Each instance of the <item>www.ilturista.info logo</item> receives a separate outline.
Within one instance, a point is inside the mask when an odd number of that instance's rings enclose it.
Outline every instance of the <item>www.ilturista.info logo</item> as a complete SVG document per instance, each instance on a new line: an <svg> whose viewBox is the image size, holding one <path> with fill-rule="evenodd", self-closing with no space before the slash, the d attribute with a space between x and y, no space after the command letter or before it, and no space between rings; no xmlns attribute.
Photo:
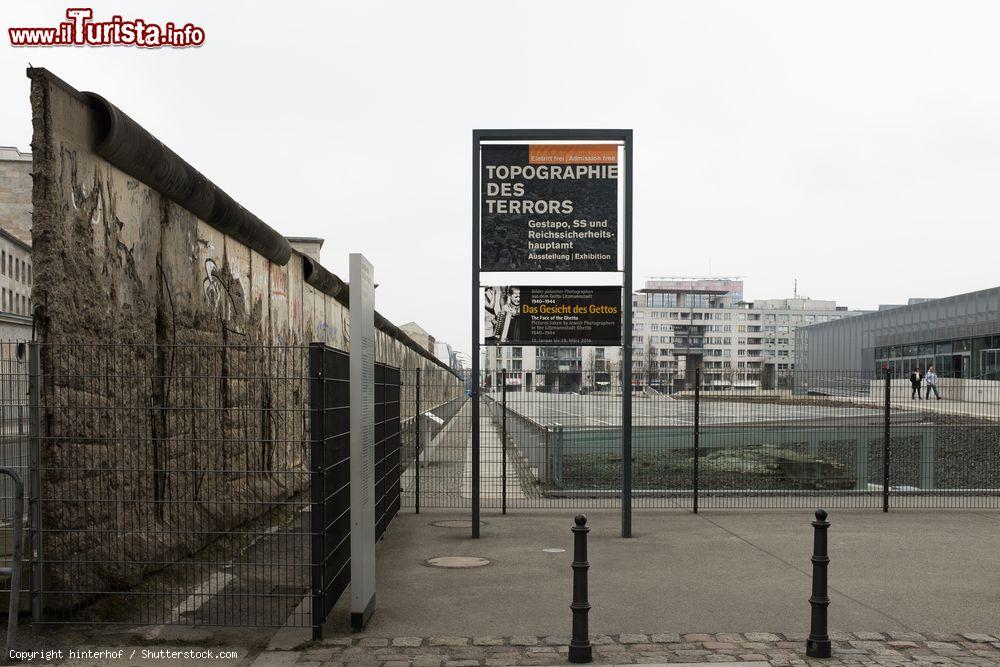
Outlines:
<svg viewBox="0 0 1000 667"><path fill-rule="evenodd" d="M147 48L173 47L180 48L201 46L205 40L205 30L188 22L181 27L173 22L159 24L140 19L126 19L116 14L106 21L93 21L93 11L89 8L70 8L65 11L67 20L54 27L12 27L8 29L11 45L17 47L92 46L135 46Z"/></svg>

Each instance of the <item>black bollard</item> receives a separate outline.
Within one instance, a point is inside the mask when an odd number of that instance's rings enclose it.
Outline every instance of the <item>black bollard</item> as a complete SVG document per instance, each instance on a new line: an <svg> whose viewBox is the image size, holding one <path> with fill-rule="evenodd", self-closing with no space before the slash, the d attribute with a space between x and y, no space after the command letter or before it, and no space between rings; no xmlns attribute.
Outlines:
<svg viewBox="0 0 1000 667"><path fill-rule="evenodd" d="M591 607L588 600L588 571L590 566L587 560L587 535L590 529L586 526L587 520L586 515L580 514L575 517L575 526L571 529L574 535L574 560L572 564L573 574L573 600L570 606L572 613L572 638L569 647L568 658L571 663L587 663L592 662L592 648L589 640L588 615Z"/></svg>
<svg viewBox="0 0 1000 667"><path fill-rule="evenodd" d="M832 649L831 642L828 633L828 609L830 602L828 594L827 580L829 559L827 531L831 524L826 520L828 513L821 508L815 511L816 520L811 523L814 528L814 552L811 559L813 565L812 594L809 600L811 607L811 626L806 648L807 657L830 658Z"/></svg>

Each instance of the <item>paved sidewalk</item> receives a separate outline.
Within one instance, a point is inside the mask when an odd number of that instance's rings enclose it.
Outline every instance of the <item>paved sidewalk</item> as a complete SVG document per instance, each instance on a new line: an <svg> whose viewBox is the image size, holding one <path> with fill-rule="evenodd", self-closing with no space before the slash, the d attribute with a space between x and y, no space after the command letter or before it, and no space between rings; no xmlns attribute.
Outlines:
<svg viewBox="0 0 1000 667"><path fill-rule="evenodd" d="M487 417L481 420L480 437L480 474L482 482L480 486L480 497L483 507L498 506L503 494L502 481L503 475L503 448L500 430L491 418ZM508 452L506 470L506 498L513 503L525 498L517 466ZM462 495L464 499L472 499L472 465L473 461L470 438L465 460L465 474L463 478Z"/></svg>
<svg viewBox="0 0 1000 667"><path fill-rule="evenodd" d="M715 510L699 513L648 510L633 515L634 539L621 539L618 510L591 510L589 542L590 628L594 633L733 632L755 627L780 632L808 631L813 511L760 512ZM569 631L570 614L573 511L483 512L482 539L471 540L465 511L428 511L398 515L377 548L377 608L366 634L377 637L500 635L562 635ZM1000 559L996 547L1000 510L900 512L886 514L864 510L830 510L830 628L837 630L968 632L1000 633ZM488 558L492 563L484 567L449 570L425 566L426 560L446 555ZM350 629L346 595L328 620L325 636L336 636ZM448 521L460 527L441 527Z"/></svg>
<svg viewBox="0 0 1000 667"><path fill-rule="evenodd" d="M651 634L591 635L595 664L687 664L716 663L736 665L770 665L777 667L796 665L874 665L927 664L1000 665L1000 631L996 633L924 634L912 632L879 632L831 633L834 644L833 658L826 660L807 659L804 652L806 635L759 632L704 634ZM301 651L265 651L252 662L253 667L338 667L342 665L366 665L386 667L496 667L507 665L567 665L568 639L564 637L506 636L403 638L366 637L339 637L318 642Z"/></svg>

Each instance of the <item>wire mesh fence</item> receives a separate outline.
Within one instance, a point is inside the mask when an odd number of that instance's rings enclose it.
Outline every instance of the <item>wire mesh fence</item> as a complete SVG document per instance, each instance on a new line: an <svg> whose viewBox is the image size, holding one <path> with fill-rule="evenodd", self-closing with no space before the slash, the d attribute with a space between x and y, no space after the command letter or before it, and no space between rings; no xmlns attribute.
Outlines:
<svg viewBox="0 0 1000 667"><path fill-rule="evenodd" d="M428 499L426 507L468 507L471 501L471 405L464 387L451 372L442 368L408 369L401 372L401 464L404 468L401 478L402 506L419 509L424 499Z"/></svg>
<svg viewBox="0 0 1000 667"><path fill-rule="evenodd" d="M342 591L347 558L316 550L349 543L343 499L349 498L348 356L332 349L326 381L331 402L317 403L308 347L125 345L31 345L28 352L14 344L0 348L0 453L32 489L25 554L29 554L21 599L45 621L213 625L311 625L317 616L308 603L320 565L327 612ZM477 488L482 510L620 507L625 495L633 507L692 509L815 507L1000 507L1000 382L941 377L931 390L883 373L797 372L773 376L765 385L704 388L699 372L684 382L632 388L632 439L622 443L622 388L616 373L573 373L520 384L504 370L479 379L478 480L473 475L472 393L447 369L376 369L376 499L380 533L401 506L471 508ZM317 459L316 418L325 423L322 441L332 445ZM9 548L9 518L2 533Z"/></svg>
<svg viewBox="0 0 1000 667"><path fill-rule="evenodd" d="M0 463L20 473L31 492L25 526L25 554L20 607L41 622L248 626L312 626L316 630L349 581L350 446L348 354L328 348L246 345L12 345L0 346ZM380 363L375 365L373 474L377 540L400 509L400 370ZM3 560L11 561L13 487L0 476ZM319 365L311 365L310 350L325 354ZM10 578L0 578L0 590L10 595ZM324 605L319 614L311 603L322 596Z"/></svg>
<svg viewBox="0 0 1000 667"><path fill-rule="evenodd" d="M40 553L32 587L43 621L125 622L139 624L245 625L309 625L309 609L296 610L310 586L308 348L225 345L39 345L42 429L38 437L40 488L34 534Z"/></svg>
<svg viewBox="0 0 1000 667"><path fill-rule="evenodd" d="M888 378L881 372L801 372L775 374L764 384L702 388L701 373L691 373L691 381L633 388L630 443L631 505L637 508L783 508L824 506L854 508L913 507L1000 507L1000 383L964 383L955 377L937 380L941 400L910 399L909 381ZM606 373L551 373L533 378L537 384L522 384L523 373L487 372L480 378L479 461L480 506L484 509L617 507L621 504L626 457L622 434L622 391L618 375ZM412 483L403 499L408 506L467 507L473 501L472 404L468 402L435 434L421 434L421 481L419 499ZM404 432L404 449L412 451L415 433ZM420 378L426 388L434 378ZM404 384L416 382L416 377L403 378Z"/></svg>

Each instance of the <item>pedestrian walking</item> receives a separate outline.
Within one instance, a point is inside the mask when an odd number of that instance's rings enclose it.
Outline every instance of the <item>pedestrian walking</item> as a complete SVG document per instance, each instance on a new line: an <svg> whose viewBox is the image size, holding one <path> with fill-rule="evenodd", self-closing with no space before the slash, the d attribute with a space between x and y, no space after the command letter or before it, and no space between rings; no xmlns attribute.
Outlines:
<svg viewBox="0 0 1000 667"><path fill-rule="evenodd" d="M941 400L941 398L938 387L939 380L934 370L934 366L933 365L928 368L925 378L927 384L925 400L929 400L932 389L937 400Z"/></svg>
<svg viewBox="0 0 1000 667"><path fill-rule="evenodd" d="M911 384L912 391L911 392L911 400L920 399L921 397L921 390L922 376L919 368L914 368L909 377Z"/></svg>

